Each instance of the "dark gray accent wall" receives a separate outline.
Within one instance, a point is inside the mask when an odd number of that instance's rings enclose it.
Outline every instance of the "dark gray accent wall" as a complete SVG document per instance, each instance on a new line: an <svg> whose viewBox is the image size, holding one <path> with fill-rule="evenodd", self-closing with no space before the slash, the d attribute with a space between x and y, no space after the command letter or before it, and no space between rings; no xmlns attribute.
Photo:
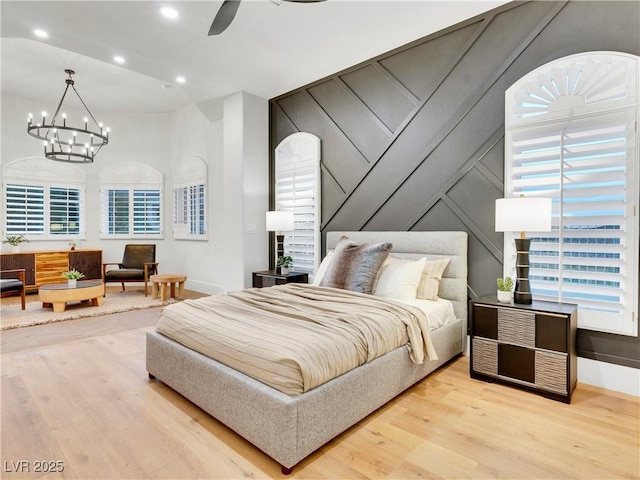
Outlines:
<svg viewBox="0 0 640 480"><path fill-rule="evenodd" d="M494 231L494 200L503 196L505 90L525 74L546 63L568 55L590 51L617 51L640 55L640 2L576 1L563 2L537 1L511 3L281 96L270 101L271 151L288 135L301 130L317 134L322 142L322 232L337 230L427 231L432 230L463 230L469 233L469 298L495 291L495 279L502 275L503 235ZM640 368L640 339L579 330L578 351L581 356Z"/></svg>

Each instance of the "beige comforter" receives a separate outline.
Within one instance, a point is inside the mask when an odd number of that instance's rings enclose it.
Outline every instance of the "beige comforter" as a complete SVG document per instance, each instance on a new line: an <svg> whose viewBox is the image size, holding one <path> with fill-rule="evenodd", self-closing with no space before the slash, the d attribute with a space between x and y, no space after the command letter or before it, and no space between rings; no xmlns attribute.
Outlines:
<svg viewBox="0 0 640 480"><path fill-rule="evenodd" d="M428 321L424 312L417 308L373 296L333 288L294 284L289 284L260 289L250 289L224 295L185 301L168 306L162 311L157 328L158 332L186 346L290 395L300 394L406 343L411 360L419 365L426 358L437 359L430 339Z"/></svg>

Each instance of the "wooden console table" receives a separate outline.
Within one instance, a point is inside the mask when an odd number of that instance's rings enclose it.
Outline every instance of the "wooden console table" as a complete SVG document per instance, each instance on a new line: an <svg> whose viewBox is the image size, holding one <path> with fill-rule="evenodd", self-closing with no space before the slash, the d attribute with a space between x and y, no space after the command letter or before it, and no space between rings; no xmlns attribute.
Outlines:
<svg viewBox="0 0 640 480"><path fill-rule="evenodd" d="M27 251L19 253L4 252L0 253L0 270L25 269L25 290L30 291L36 290L42 285L63 282L62 273L71 269L75 269L83 273L85 280L102 279L102 250L85 249L61 250Z"/></svg>

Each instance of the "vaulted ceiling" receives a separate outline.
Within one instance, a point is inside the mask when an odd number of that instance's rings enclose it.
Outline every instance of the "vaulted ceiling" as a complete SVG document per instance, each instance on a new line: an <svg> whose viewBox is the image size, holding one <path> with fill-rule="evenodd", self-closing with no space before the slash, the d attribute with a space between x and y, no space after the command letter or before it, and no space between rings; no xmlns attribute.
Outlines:
<svg viewBox="0 0 640 480"><path fill-rule="evenodd" d="M1 5L1 44L2 91L20 96L57 101L64 87L65 68L76 70L76 87L91 108L99 111L170 112L184 105L218 99L241 90L266 98L271 98L405 44L502 4L506 0L434 1L423 0L405 1L334 0L308 4L265 0L243 0L231 26L219 36L208 36L207 32L222 2L218 1L3 1ZM159 10L168 5L178 12L177 19L164 18ZM47 30L48 38L36 38L34 29ZM116 64L113 59L117 54L125 60L124 64ZM177 75L185 78L185 84L176 83Z"/></svg>

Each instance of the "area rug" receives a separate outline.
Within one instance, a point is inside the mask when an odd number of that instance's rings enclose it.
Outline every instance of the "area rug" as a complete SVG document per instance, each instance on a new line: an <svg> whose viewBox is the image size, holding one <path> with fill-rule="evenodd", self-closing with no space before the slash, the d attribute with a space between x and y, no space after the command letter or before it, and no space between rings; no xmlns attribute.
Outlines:
<svg viewBox="0 0 640 480"><path fill-rule="evenodd" d="M25 310L21 310L19 301L11 303L3 301L0 307L0 330L4 330L89 317L122 312L163 306L176 301L171 298L163 303L159 298L155 299L150 295L145 297L142 290L128 290L124 291L108 292L104 298L102 306L92 306L90 302L72 302L68 303L64 312L54 313L51 308L43 308L41 302L37 301L37 297L27 302Z"/></svg>

